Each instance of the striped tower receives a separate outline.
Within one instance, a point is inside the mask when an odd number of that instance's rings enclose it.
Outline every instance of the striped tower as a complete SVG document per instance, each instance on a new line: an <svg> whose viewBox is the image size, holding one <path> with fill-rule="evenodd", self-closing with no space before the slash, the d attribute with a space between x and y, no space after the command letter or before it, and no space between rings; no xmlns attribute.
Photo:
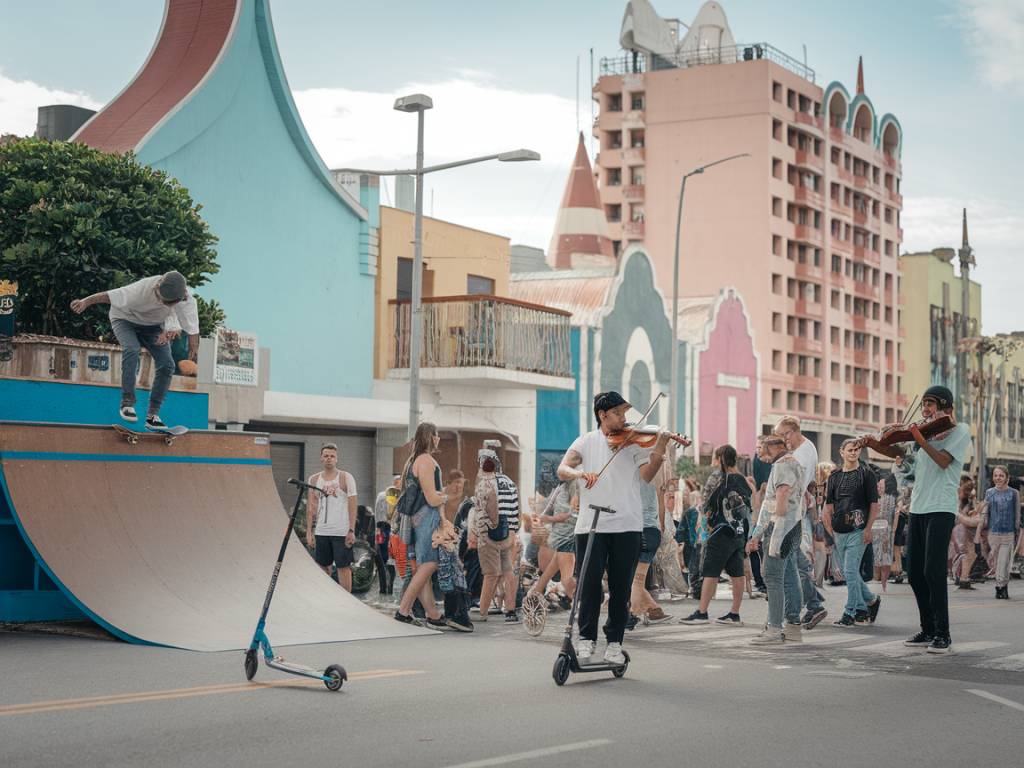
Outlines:
<svg viewBox="0 0 1024 768"><path fill-rule="evenodd" d="M556 269L607 267L614 266L615 260L604 214L592 169L581 131L575 158L557 216L554 231L547 258L549 264Z"/></svg>

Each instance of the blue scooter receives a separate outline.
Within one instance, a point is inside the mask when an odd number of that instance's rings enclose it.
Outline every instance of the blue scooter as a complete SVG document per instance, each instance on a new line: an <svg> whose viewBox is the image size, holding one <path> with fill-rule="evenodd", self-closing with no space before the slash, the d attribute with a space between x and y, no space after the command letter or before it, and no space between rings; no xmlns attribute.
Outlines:
<svg viewBox="0 0 1024 768"><path fill-rule="evenodd" d="M265 630L267 616L286 550L292 533L304 490L310 490L323 494L323 490L295 479L288 479L288 483L296 486L299 490L294 507L289 517L285 534L273 572L259 619L250 646L245 654L244 669L247 680L253 680L258 668L257 650L262 649L265 663L268 667L291 674L321 680L329 691L339 691L347 677L345 669L340 665L332 664L321 672L309 667L287 662L281 657L275 655Z"/></svg>

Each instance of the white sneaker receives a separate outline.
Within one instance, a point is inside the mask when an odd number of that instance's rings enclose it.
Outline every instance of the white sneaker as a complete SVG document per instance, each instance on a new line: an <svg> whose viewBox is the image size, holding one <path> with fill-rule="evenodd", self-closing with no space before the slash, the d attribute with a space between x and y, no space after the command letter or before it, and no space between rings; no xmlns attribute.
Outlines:
<svg viewBox="0 0 1024 768"><path fill-rule="evenodd" d="M610 664L620 665L625 664L626 659L623 652L621 643L609 643L603 657L604 661Z"/></svg>
<svg viewBox="0 0 1024 768"><path fill-rule="evenodd" d="M800 624L792 624L787 621L784 626L783 634L786 642L802 642L802 629Z"/></svg>
<svg viewBox="0 0 1024 768"><path fill-rule="evenodd" d="M577 643L576 650L576 655L579 663L587 663L590 661L593 654L595 644L594 641L584 639L580 639Z"/></svg>
<svg viewBox="0 0 1024 768"><path fill-rule="evenodd" d="M751 639L751 644L758 645L781 645L785 642L784 631L775 628L766 627L758 635Z"/></svg>
<svg viewBox="0 0 1024 768"><path fill-rule="evenodd" d="M119 410L119 414L122 419L129 422L137 422L137 414L133 406L129 405L122 405Z"/></svg>

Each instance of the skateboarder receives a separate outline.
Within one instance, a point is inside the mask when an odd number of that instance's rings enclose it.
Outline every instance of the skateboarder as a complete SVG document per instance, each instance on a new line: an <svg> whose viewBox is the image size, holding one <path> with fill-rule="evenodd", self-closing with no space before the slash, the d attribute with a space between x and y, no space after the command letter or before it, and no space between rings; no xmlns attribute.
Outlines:
<svg viewBox="0 0 1024 768"><path fill-rule="evenodd" d="M122 287L94 294L71 302L71 309L79 315L94 304L110 304L109 316L113 332L123 349L120 417L126 421L137 422L135 389L140 349L143 345L153 357L156 368L145 422L147 426L161 428L165 426L159 415L175 366L169 342L179 336L183 328L189 339L189 360L196 361L199 344L199 327L197 303L189 291L184 277L178 272L172 271L162 275L147 277Z"/></svg>
<svg viewBox="0 0 1024 768"><path fill-rule="evenodd" d="M314 548L315 560L329 576L332 563L336 566L339 584L350 593L352 588L353 545L355 541L355 527L357 508L357 492L355 480L351 474L338 468L338 449L334 443L325 443L321 450L322 471L311 476L308 481L309 485L322 489L324 493L309 492L307 500L307 543Z"/></svg>

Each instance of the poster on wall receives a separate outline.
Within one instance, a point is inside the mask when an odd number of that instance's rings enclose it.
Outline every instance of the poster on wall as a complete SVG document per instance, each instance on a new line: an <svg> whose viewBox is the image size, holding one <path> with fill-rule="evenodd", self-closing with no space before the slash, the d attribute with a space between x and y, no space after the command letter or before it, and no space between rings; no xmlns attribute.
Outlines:
<svg viewBox="0 0 1024 768"><path fill-rule="evenodd" d="M255 335L218 327L215 339L215 360L214 383L250 386L258 386L258 352L257 339Z"/></svg>

